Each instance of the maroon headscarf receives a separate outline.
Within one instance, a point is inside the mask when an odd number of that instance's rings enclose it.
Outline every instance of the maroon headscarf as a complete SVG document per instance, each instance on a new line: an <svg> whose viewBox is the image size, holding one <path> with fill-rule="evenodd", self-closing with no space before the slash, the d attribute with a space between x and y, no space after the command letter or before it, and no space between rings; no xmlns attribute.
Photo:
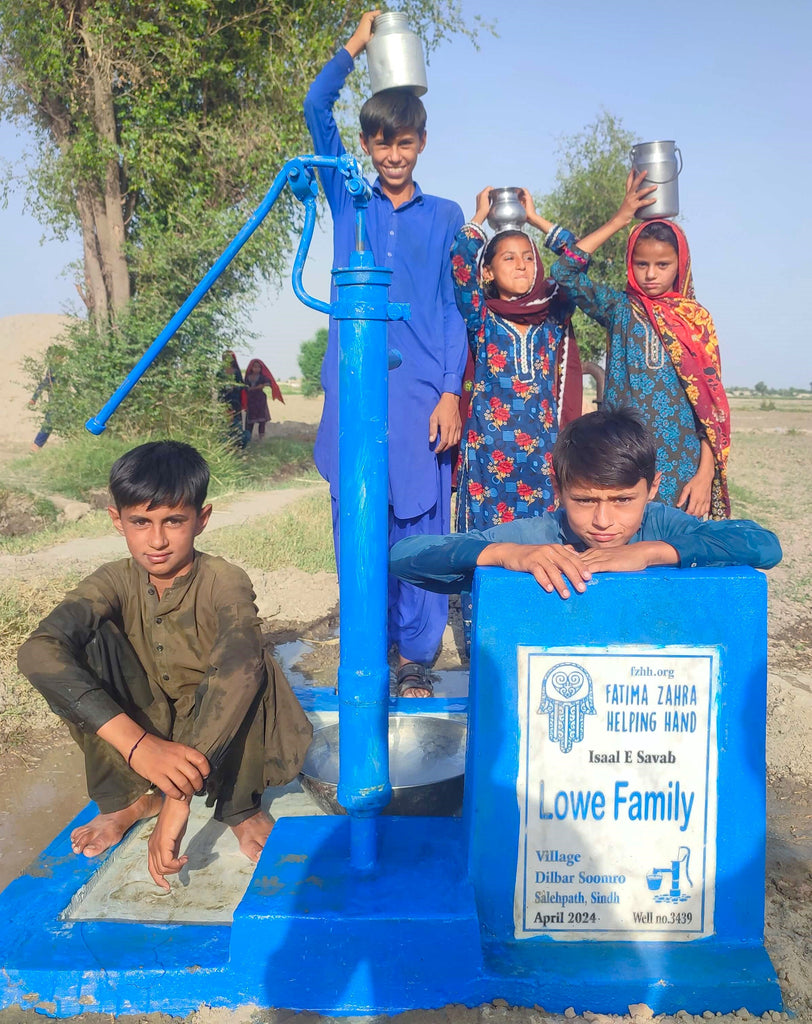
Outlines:
<svg viewBox="0 0 812 1024"><path fill-rule="evenodd" d="M553 301L562 297L558 283L545 276L542 259L535 243L527 237L534 253L535 267L534 279L529 292L514 299L485 298L487 308L503 318L522 325L533 325L542 323L549 314ZM569 318L565 325L565 335L557 350L556 379L555 391L557 398L559 428L582 414L583 388L583 372L575 334ZM512 235L525 234L514 230L495 234L489 246L503 234ZM483 263L479 268L480 283L482 284Z"/></svg>
<svg viewBox="0 0 812 1024"><path fill-rule="evenodd" d="M509 300L486 297L485 302L488 309L507 320L524 325L535 325L543 322L549 314L552 302L560 295L559 284L544 275L544 268L539 251L532 239L528 238L534 252L535 266L534 280L529 291L522 296ZM557 356L555 393L557 397L559 429L582 414L583 392L583 372L575 334L570 320L565 325L566 334L558 348ZM475 365L469 346L460 399L460 415L464 427L469 417L473 382L475 378ZM483 264L480 256L478 271L480 285L484 288L482 277ZM502 232L492 237L497 240L500 234L525 234L515 230ZM455 478L457 470L455 459ZM482 251L483 256L487 246Z"/></svg>
<svg viewBox="0 0 812 1024"><path fill-rule="evenodd" d="M257 358L252 358L247 365L245 373L247 384L247 377L253 366L258 365L261 374L266 380L266 386L270 386L272 398L284 404L284 398L280 389L274 377L271 372L263 361Z"/></svg>

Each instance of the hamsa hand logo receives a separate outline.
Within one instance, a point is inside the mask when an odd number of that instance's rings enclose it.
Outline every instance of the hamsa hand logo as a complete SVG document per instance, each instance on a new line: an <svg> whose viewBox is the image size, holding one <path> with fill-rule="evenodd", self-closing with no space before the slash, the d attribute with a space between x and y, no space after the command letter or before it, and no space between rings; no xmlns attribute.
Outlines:
<svg viewBox="0 0 812 1024"><path fill-rule="evenodd" d="M558 743L562 752L567 753L572 749L573 743L583 741L584 731L584 716L596 714L593 697L593 684L590 676L582 666L575 663L559 663L548 670L541 682L541 698L537 714L548 714L548 732L550 741Z"/></svg>

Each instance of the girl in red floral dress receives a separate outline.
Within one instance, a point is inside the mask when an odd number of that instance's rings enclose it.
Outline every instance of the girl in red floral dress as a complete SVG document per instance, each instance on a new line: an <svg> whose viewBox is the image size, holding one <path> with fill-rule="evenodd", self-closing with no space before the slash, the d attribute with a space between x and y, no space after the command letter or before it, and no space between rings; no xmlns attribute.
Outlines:
<svg viewBox="0 0 812 1024"><path fill-rule="evenodd" d="M515 519L537 515L556 507L552 481L551 453L558 429L556 374L559 348L570 335L569 322L573 307L567 292L546 276L539 254L532 240L521 230L504 230L487 240L482 226L488 214L490 187L477 195L475 216L460 231L452 248L452 268L457 305L465 320L475 368L469 418L463 430L458 478L455 530L459 532L484 529ZM573 236L536 214L529 191L522 190L528 222L555 239L555 253L576 242Z"/></svg>

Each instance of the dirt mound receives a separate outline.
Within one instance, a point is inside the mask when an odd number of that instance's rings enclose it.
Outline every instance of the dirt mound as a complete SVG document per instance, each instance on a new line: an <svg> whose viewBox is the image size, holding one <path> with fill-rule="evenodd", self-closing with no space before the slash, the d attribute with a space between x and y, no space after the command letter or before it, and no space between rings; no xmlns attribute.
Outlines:
<svg viewBox="0 0 812 1024"><path fill-rule="evenodd" d="M56 520L57 516L56 508L47 500L20 492L10 491L0 489L0 536L10 537L27 535L43 528Z"/></svg>

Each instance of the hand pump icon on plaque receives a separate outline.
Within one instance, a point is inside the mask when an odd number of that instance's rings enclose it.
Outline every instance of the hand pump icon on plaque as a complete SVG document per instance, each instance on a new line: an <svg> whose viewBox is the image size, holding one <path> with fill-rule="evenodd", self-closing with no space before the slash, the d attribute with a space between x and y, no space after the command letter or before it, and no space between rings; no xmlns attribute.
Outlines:
<svg viewBox="0 0 812 1024"><path fill-rule="evenodd" d="M689 872L690 849L686 846L679 846L676 859L672 859L670 867L653 868L646 874L648 889L659 894L653 897L656 903L679 903L690 899L690 895L682 891L682 876L684 863L684 876L689 886L693 887ZM667 892L662 890L663 879L670 875L670 886Z"/></svg>

